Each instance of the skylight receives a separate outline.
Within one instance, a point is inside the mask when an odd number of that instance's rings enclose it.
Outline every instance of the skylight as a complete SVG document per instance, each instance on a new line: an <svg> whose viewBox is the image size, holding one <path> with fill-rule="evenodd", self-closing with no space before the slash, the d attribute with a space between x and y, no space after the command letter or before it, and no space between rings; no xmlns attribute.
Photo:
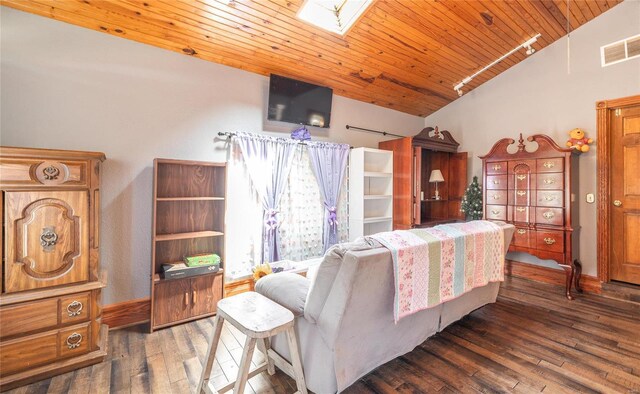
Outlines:
<svg viewBox="0 0 640 394"><path fill-rule="evenodd" d="M367 8L371 4L372 0L306 0L298 13L299 18L309 23L329 31L344 35Z"/></svg>

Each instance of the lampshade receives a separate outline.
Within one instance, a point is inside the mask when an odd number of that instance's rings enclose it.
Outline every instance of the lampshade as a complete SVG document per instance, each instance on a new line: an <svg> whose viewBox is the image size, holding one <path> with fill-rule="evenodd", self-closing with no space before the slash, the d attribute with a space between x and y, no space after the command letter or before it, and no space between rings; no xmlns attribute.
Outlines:
<svg viewBox="0 0 640 394"><path fill-rule="evenodd" d="M444 182L444 179L442 174L440 170L438 169L434 170L433 169L430 175L429 182L433 183L434 182Z"/></svg>

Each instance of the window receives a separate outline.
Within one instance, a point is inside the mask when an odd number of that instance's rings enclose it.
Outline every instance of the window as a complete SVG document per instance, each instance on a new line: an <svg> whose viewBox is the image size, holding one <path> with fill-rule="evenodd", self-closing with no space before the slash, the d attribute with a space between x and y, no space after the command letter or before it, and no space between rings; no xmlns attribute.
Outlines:
<svg viewBox="0 0 640 394"><path fill-rule="evenodd" d="M323 256L323 231L325 210L322 201L318 184L312 170L307 149L301 145L296 148L294 163L279 205L279 227L281 259L300 261ZM225 270L227 278L236 279L248 276L252 273L252 268L260 262L262 246L263 211L256 192L252 187L248 171L242 157L238 144L232 141L228 166L228 175L226 227L227 237ZM347 181L346 175L340 193L337 213L339 242L348 242Z"/></svg>
<svg viewBox="0 0 640 394"><path fill-rule="evenodd" d="M344 35L369 6L373 0L306 0L298 13L299 18L311 24L332 32Z"/></svg>

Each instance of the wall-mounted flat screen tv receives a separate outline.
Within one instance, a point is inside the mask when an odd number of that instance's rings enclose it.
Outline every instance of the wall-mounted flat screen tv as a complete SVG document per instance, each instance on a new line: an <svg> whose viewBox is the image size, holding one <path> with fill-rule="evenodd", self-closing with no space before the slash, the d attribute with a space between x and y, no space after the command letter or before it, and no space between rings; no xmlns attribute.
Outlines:
<svg viewBox="0 0 640 394"><path fill-rule="evenodd" d="M270 75L268 114L268 120L280 121L285 122L327 128L330 126L330 122L332 99L332 89L272 74Z"/></svg>

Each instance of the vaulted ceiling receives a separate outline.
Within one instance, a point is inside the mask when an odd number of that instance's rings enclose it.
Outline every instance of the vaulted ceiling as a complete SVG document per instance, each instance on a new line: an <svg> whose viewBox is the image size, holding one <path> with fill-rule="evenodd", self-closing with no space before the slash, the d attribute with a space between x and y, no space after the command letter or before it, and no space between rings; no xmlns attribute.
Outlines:
<svg viewBox="0 0 640 394"><path fill-rule="evenodd" d="M542 35L534 47L539 50L567 34L567 23L573 31L623 0L570 0L567 10L567 0L376 0L344 37L304 23L295 16L304 0L108 0L0 0L0 4L91 29L264 75L274 73L333 88L336 94L424 117L458 98L452 86L538 33ZM468 92L526 58L525 50L520 50L476 78L463 89Z"/></svg>

